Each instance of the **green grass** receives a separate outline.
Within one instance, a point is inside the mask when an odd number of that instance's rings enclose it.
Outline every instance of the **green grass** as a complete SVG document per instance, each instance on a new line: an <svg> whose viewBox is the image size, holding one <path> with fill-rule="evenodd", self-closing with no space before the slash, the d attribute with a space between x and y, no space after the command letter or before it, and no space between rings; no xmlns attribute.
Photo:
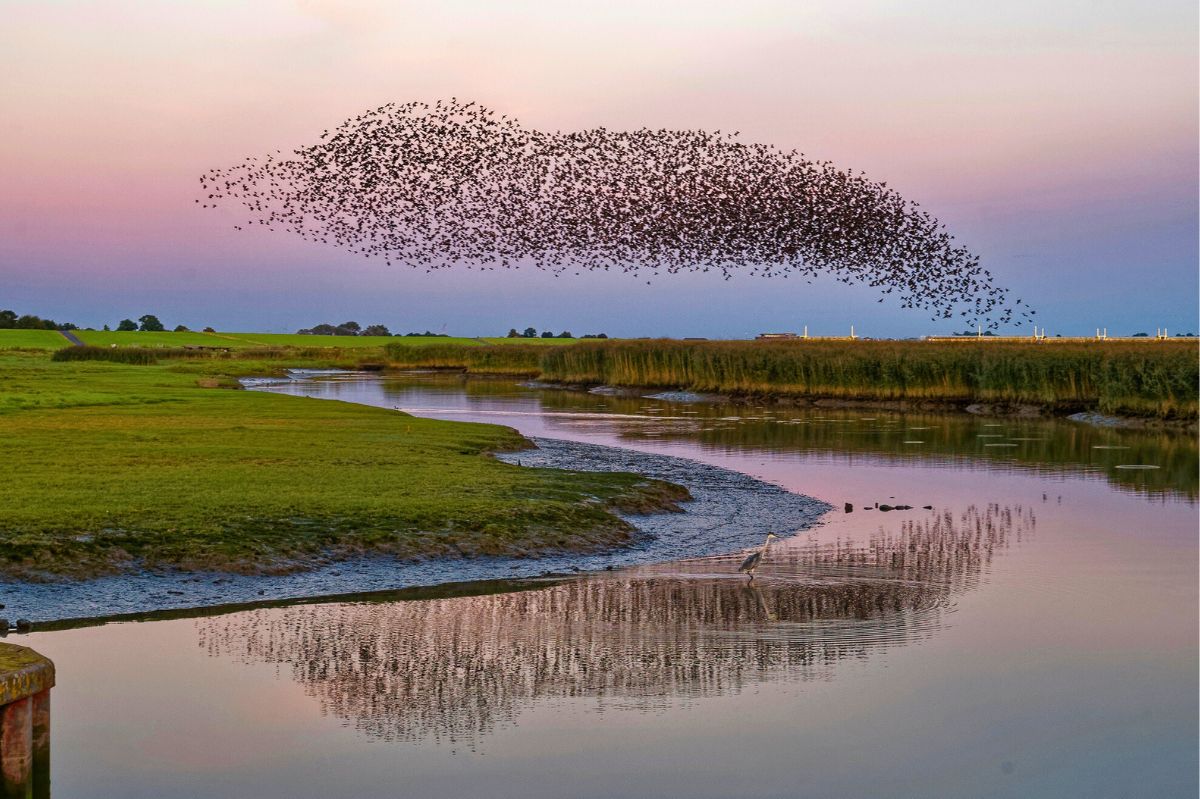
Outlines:
<svg viewBox="0 0 1200 799"><path fill-rule="evenodd" d="M446 346L481 347L487 345L552 346L576 343L579 339L536 339L480 338L433 336L332 336L268 333L223 332L207 333L197 331L163 332L128 331L81 331L73 331L85 344L97 346L164 347L196 346L233 349L290 347L306 349L326 348L347 349L381 348L390 344L409 347ZM13 348L53 349L68 345L68 341L56 331L0 330L0 349Z"/></svg>
<svg viewBox="0 0 1200 799"><path fill-rule="evenodd" d="M207 333L191 331L182 332L108 331L75 331L79 338L86 344L100 346L175 347L198 346L239 349L261 347L334 348L378 348L390 343L402 343L409 346L452 343L462 346L481 346L481 341L472 338L429 336L329 336L288 334L223 332Z"/></svg>
<svg viewBox="0 0 1200 799"><path fill-rule="evenodd" d="M527 442L510 428L415 418L385 409L264 393L204 388L232 384L211 370L200 375L197 363L130 365L91 361L53 362L44 354L0 354L0 479L6 499L0 507L0 573L28 578L43 575L85 576L146 566L245 571L284 571L363 552L411 557L466 554L525 554L559 549L592 550L627 543L632 530L611 508L660 509L685 496L681 489L629 474L604 474L521 468L487 457L490 451L523 447Z"/></svg>
<svg viewBox="0 0 1200 799"><path fill-rule="evenodd" d="M79 330L74 332L76 336L87 345L99 346L174 347L193 346L216 347L247 347L253 345L228 339L222 335L191 331L186 332L110 331Z"/></svg>
<svg viewBox="0 0 1200 799"><path fill-rule="evenodd" d="M13 349L38 349L49 350L58 349L69 345L69 341L58 331L41 330L3 329L0 333L0 350Z"/></svg>
<svg viewBox="0 0 1200 799"><path fill-rule="evenodd" d="M255 346L294 347L306 348L323 347L355 348L360 347L381 347L393 343L409 346L423 346L449 343L464 346L481 346L480 341L471 338L431 336L326 336L287 334L223 333L218 335L229 337Z"/></svg>

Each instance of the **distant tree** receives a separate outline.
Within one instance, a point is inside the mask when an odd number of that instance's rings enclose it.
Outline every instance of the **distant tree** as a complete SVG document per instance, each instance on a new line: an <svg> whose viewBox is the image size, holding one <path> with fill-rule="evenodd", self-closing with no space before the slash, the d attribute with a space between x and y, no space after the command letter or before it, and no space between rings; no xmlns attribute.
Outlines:
<svg viewBox="0 0 1200 799"><path fill-rule="evenodd" d="M175 327L173 332L190 332L188 327L181 324Z"/></svg>
<svg viewBox="0 0 1200 799"><path fill-rule="evenodd" d="M214 328L210 326L207 326L203 328L203 332L206 333L214 333L216 332Z"/></svg>
<svg viewBox="0 0 1200 799"><path fill-rule="evenodd" d="M165 330L164 326L157 317L151 314L147 314L139 317L140 327L140 331L153 332L161 332Z"/></svg>
<svg viewBox="0 0 1200 799"><path fill-rule="evenodd" d="M1131 335L1133 336L1131 337L1148 337L1148 333L1144 332L1139 332Z"/></svg>
<svg viewBox="0 0 1200 799"><path fill-rule="evenodd" d="M356 321L348 321L338 325L338 329L346 332L337 333L339 335L359 335L361 331L361 326Z"/></svg>
<svg viewBox="0 0 1200 799"><path fill-rule="evenodd" d="M110 331L110 328L108 324L104 324L102 330L105 331Z"/></svg>
<svg viewBox="0 0 1200 799"><path fill-rule="evenodd" d="M541 338L545 339L548 338L555 338L553 332L548 330L541 333Z"/></svg>
<svg viewBox="0 0 1200 799"><path fill-rule="evenodd" d="M392 336L389 330L385 325L379 324L374 324L368 326L362 330L361 335L368 336Z"/></svg>
<svg viewBox="0 0 1200 799"><path fill-rule="evenodd" d="M535 328L531 327L527 327L523 332L522 337L527 338L536 338L538 334Z"/></svg>
<svg viewBox="0 0 1200 799"><path fill-rule="evenodd" d="M602 332L602 333L597 334L595 337L599 339L608 339L608 338L607 334Z"/></svg>
<svg viewBox="0 0 1200 799"><path fill-rule="evenodd" d="M136 331L138 327L137 323L131 319L124 319L119 322L117 329L119 331Z"/></svg>
<svg viewBox="0 0 1200 799"><path fill-rule="evenodd" d="M0 310L0 329L62 330L78 329L75 325L68 323L58 323L51 319L28 314L18 316L16 312L11 310Z"/></svg>
<svg viewBox="0 0 1200 799"><path fill-rule="evenodd" d="M519 338L520 334L514 327L508 331L507 338Z"/></svg>
<svg viewBox="0 0 1200 799"><path fill-rule="evenodd" d="M558 336L559 338L570 339L575 337L568 331L562 331Z"/></svg>
<svg viewBox="0 0 1200 799"><path fill-rule="evenodd" d="M319 324L307 331L307 334L314 335L337 335L337 328L329 324Z"/></svg>

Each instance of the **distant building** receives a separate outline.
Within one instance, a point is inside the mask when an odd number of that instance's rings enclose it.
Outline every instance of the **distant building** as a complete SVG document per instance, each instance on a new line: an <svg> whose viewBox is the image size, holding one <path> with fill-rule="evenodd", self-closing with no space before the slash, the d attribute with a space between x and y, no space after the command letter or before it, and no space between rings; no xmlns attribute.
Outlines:
<svg viewBox="0 0 1200 799"><path fill-rule="evenodd" d="M761 333L756 336L756 340L768 340L791 339L797 339L801 337L793 332L784 332L782 333Z"/></svg>

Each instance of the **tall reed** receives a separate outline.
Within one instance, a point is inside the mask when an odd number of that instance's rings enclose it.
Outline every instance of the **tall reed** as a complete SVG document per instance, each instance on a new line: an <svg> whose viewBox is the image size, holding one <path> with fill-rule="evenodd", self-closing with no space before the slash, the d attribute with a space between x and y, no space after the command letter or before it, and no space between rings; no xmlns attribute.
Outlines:
<svg viewBox="0 0 1200 799"><path fill-rule="evenodd" d="M111 347L89 346L72 346L56 350L50 360L61 362L68 361L104 361L127 364L142 365L152 365L163 359L198 358L210 357L208 353L180 348L148 347Z"/></svg>
<svg viewBox="0 0 1200 799"><path fill-rule="evenodd" d="M902 342L689 342L654 340L579 344L543 352L541 363L543 379L574 383L677 388L709 392L873 400L931 400L957 402L1031 403L1056 409L1086 409L1170 418L1195 418L1200 377L1196 342L1042 344Z"/></svg>
<svg viewBox="0 0 1200 799"><path fill-rule="evenodd" d="M432 344L416 347L401 343L387 344L385 349L392 365L411 368L461 369L480 374L506 374L528 376L537 376L542 370L542 356L546 350L561 348L544 346L508 344L485 346L469 346L453 344Z"/></svg>

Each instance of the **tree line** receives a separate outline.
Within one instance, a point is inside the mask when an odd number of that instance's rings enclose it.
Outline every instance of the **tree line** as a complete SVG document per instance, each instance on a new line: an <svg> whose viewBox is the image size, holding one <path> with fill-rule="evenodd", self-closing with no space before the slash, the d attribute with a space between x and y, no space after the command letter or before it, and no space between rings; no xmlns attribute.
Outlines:
<svg viewBox="0 0 1200 799"><path fill-rule="evenodd" d="M71 330L79 329L75 324L68 322L57 322L51 319L28 314L18 315L14 310L0 310L0 329L18 329Z"/></svg>
<svg viewBox="0 0 1200 799"><path fill-rule="evenodd" d="M297 330L298 335L354 336L380 336L385 337L396 336L419 337L450 337L445 333L435 333L431 331L420 332L398 333L393 334L388 327L382 324L374 324L364 327L353 320L336 325L330 324L320 324L313 327Z"/></svg>
<svg viewBox="0 0 1200 799"><path fill-rule="evenodd" d="M514 328L510 329L506 337L509 338L557 338L572 339L576 337L569 331L563 331L559 334L555 334L551 331L547 330L540 333L533 327L527 327L523 332L519 332ZM580 337L584 339L606 339L609 337L604 333L597 334L586 334Z"/></svg>

